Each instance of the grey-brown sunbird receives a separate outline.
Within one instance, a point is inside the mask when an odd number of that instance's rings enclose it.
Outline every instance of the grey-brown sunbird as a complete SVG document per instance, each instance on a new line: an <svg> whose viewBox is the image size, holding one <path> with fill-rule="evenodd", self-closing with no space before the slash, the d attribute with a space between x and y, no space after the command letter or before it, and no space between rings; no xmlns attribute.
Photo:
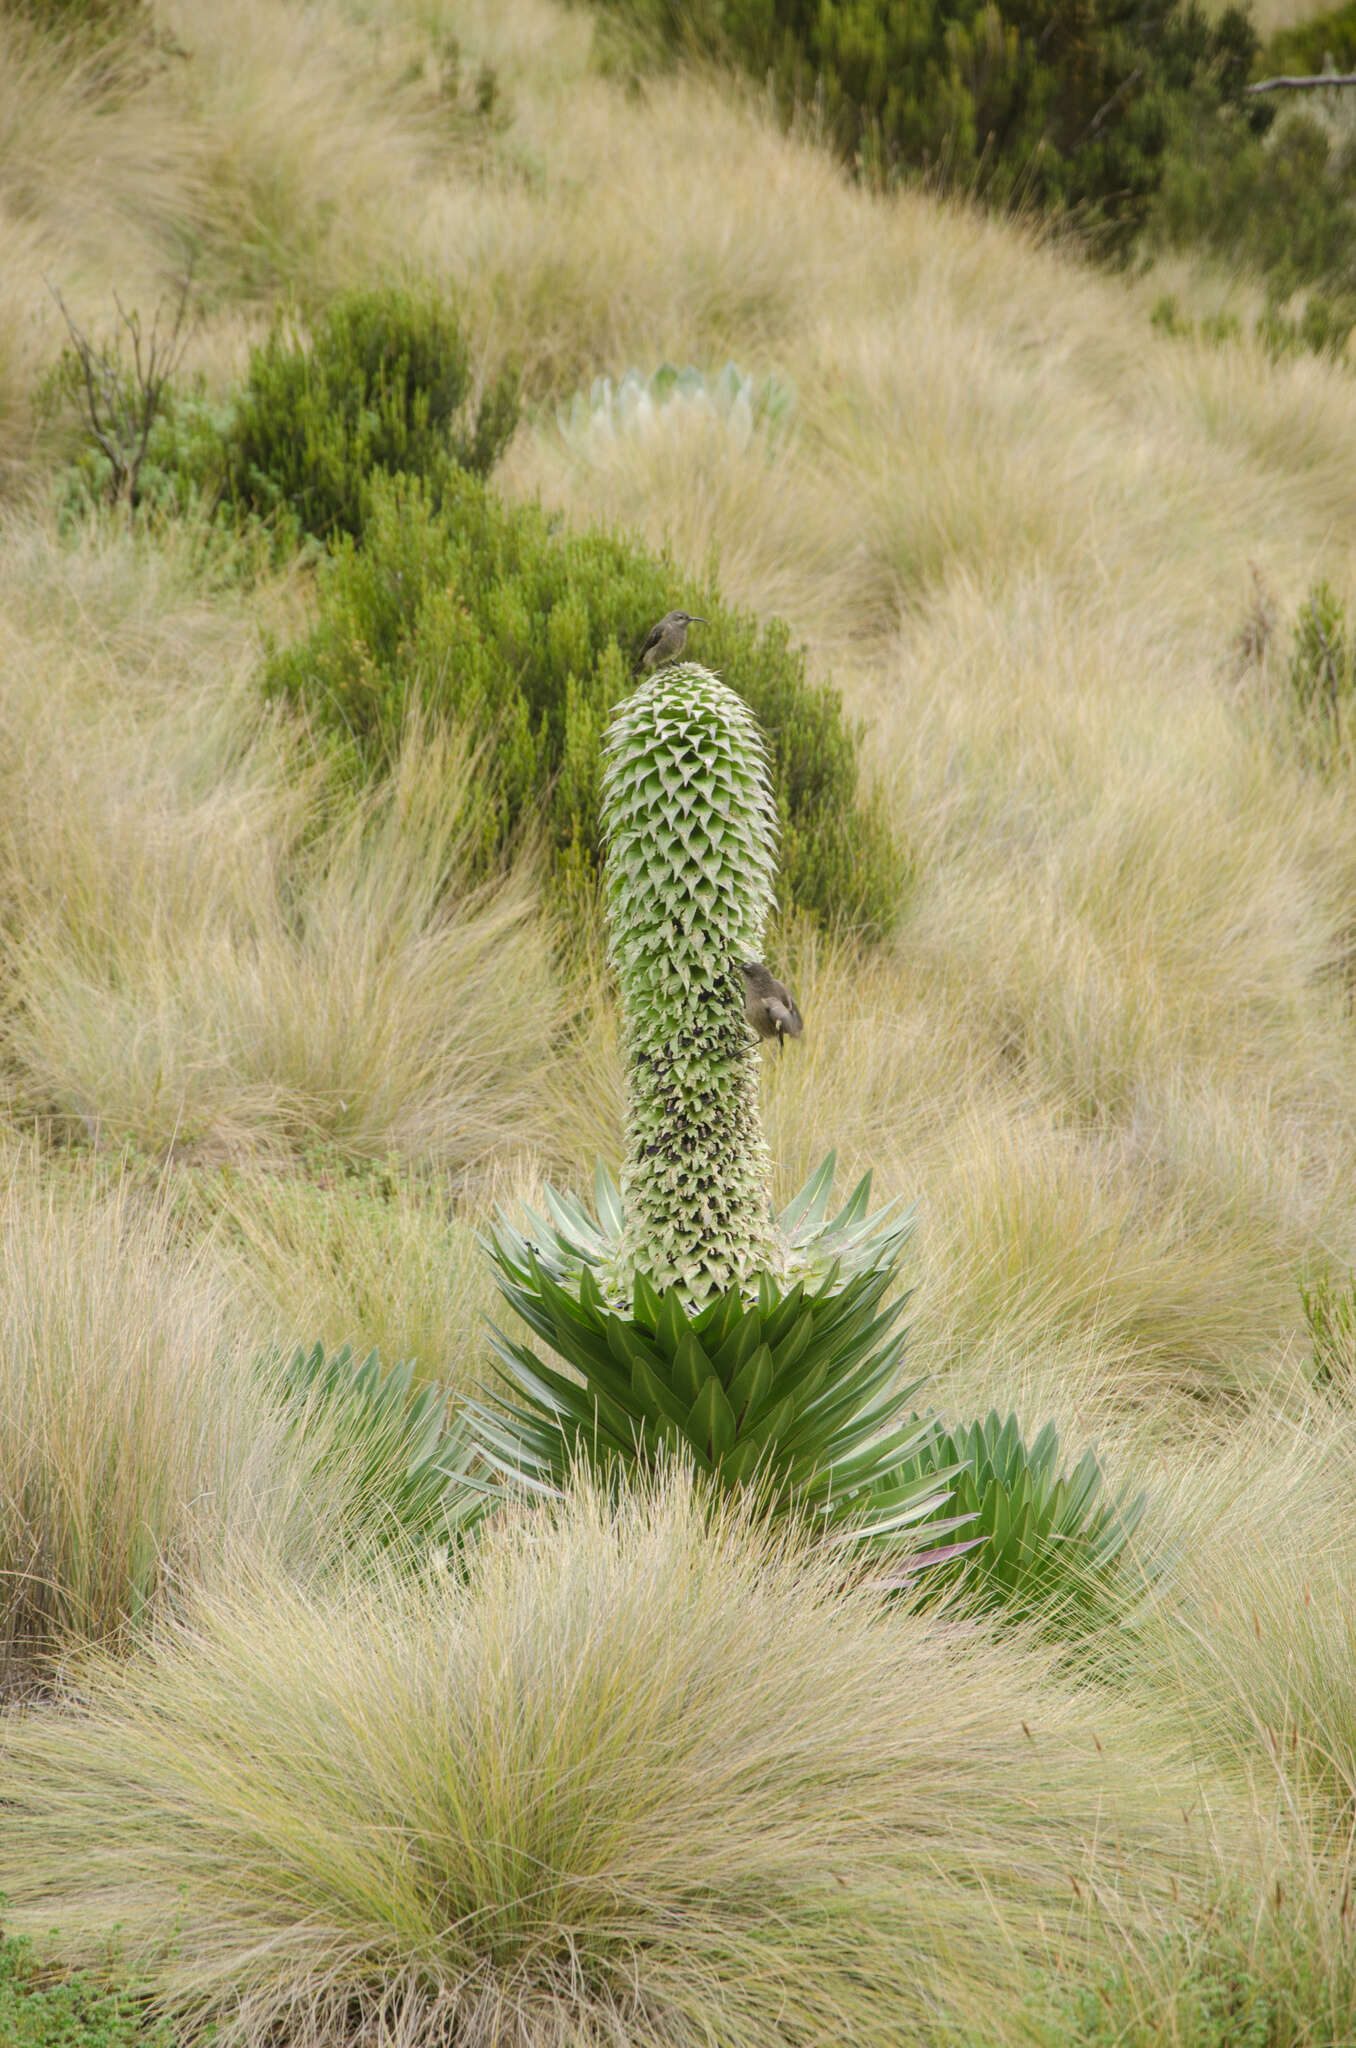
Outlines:
<svg viewBox="0 0 1356 2048"><path fill-rule="evenodd" d="M641 669L650 670L676 660L684 651L688 626L693 623L710 623L704 619L680 609L670 611L652 627L641 649L639 663Z"/></svg>
<svg viewBox="0 0 1356 2048"><path fill-rule="evenodd" d="M752 961L740 965L744 981L746 1019L762 1040L776 1038L783 1053L786 1038L802 1036L803 1022L798 1007L786 987L774 978L763 964Z"/></svg>

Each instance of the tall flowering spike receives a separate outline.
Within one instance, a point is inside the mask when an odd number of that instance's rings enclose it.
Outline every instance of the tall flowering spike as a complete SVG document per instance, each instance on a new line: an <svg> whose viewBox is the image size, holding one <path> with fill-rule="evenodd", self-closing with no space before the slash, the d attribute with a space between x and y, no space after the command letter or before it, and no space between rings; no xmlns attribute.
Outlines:
<svg viewBox="0 0 1356 2048"><path fill-rule="evenodd" d="M636 1272L686 1298L691 1308L782 1263L770 1216L769 1163L758 1108L758 1064L744 1021L741 962L759 956L773 896L777 823L765 747L754 718L740 697L706 669L685 662L662 669L623 704L604 739L603 815L610 950L621 988L628 1087L627 1158L621 1183L625 1222L613 1279L628 1290Z"/></svg>

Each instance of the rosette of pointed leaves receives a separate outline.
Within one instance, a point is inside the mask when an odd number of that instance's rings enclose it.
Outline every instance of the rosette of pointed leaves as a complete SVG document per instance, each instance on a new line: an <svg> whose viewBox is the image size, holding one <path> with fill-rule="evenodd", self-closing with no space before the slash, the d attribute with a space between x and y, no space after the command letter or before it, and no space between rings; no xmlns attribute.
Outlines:
<svg viewBox="0 0 1356 2048"><path fill-rule="evenodd" d="M884 1301L913 1219L895 1206L868 1216L869 1175L837 1215L824 1220L834 1167L830 1157L777 1220L785 1240L805 1254L794 1282L760 1274L752 1291L738 1284L713 1295L694 1314L675 1288L660 1291L638 1270L628 1307L617 1307L603 1284L624 1238L623 1198L601 1166L595 1178L596 1216L575 1199L546 1190L548 1215L528 1211L521 1231L502 1212L487 1241L500 1289L525 1323L573 1373L495 1329L492 1337L509 1392L467 1407L481 1455L504 1475L546 1491L558 1491L575 1461L622 1471L678 1453L720 1485L760 1483L774 1507L795 1509L819 1525L843 1526L849 1540L890 1538L927 1517L931 1537L953 1525L935 1520L947 1501L949 1475L940 1460L905 1471L933 1434L934 1424L900 1413L912 1390L895 1386L903 1353L902 1300Z"/></svg>
<svg viewBox="0 0 1356 2048"><path fill-rule="evenodd" d="M663 668L624 703L606 734L602 792L609 949L621 989L628 1109L622 1200L626 1223L607 1288L625 1300L636 1272L695 1308L782 1265L770 1220L769 1165L758 1108L758 1067L744 1019L741 962L759 956L773 892L777 827L765 748L753 715L735 692L699 665L682 663Z"/></svg>
<svg viewBox="0 0 1356 2048"><path fill-rule="evenodd" d="M437 1382L418 1385L413 1361L397 1362L384 1371L375 1350L360 1362L348 1344L331 1353L319 1342L308 1352L298 1347L282 1372L280 1389L298 1435L309 1444L319 1467L341 1475L345 1527L356 1541L415 1552L427 1546L450 1547L473 1528L492 1502L494 1492L472 1470L476 1460L460 1419L450 1420L448 1389Z"/></svg>
<svg viewBox="0 0 1356 2048"><path fill-rule="evenodd" d="M1059 1432L1048 1422L1028 1445L1013 1414L1002 1420L995 1409L985 1420L941 1430L919 1443L897 1471L881 1479L882 1497L889 1498L900 1483L922 1482L942 1471L956 1474L949 1511L966 1519L967 1542L941 1575L929 1573L928 1592L945 1580L956 1579L970 1605L1038 1617L1065 1632L1113 1616L1126 1583L1120 1576L1125 1553L1145 1509L1146 1496L1117 1500L1109 1494L1096 1452L1089 1448L1071 1472L1059 1469Z"/></svg>

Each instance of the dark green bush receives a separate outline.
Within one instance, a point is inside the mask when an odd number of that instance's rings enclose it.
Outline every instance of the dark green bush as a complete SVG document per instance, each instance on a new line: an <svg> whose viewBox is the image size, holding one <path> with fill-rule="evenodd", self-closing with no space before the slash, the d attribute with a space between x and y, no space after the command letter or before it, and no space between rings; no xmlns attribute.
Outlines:
<svg viewBox="0 0 1356 2048"><path fill-rule="evenodd" d="M1189 138L1171 151L1151 226L1152 240L1180 246L1200 245L1261 273L1268 281L1270 303L1257 331L1265 344L1277 356L1302 350L1338 355L1345 349L1356 290L1356 152L1337 135L1328 117L1337 97L1281 94L1226 108L1216 120L1196 124ZM1277 33L1253 56L1252 78L1317 75L1331 56L1341 71L1356 69L1356 4ZM1279 310L1293 292L1318 286L1298 319Z"/></svg>
<svg viewBox="0 0 1356 2048"><path fill-rule="evenodd" d="M627 61L652 64L657 54L691 52L740 66L760 81L770 79L785 112L812 108L840 152L875 176L919 169L999 203L1076 211L1114 244L1124 241L1143 219L1177 135L1240 98L1258 42L1245 13L1233 6L1212 22L1194 0L1002 0L958 0L944 7L931 0L599 0L622 30Z"/></svg>
<svg viewBox="0 0 1356 2048"><path fill-rule="evenodd" d="M375 471L424 477L435 503L448 476L461 468L487 474L512 434L518 414L518 382L512 370L502 371L473 407L470 349L453 310L436 296L390 289L350 292L334 301L316 323L308 346L280 320L264 346L255 349L227 443L227 490L237 510L277 522L284 542L306 534L322 541L363 531L367 482Z"/></svg>
<svg viewBox="0 0 1356 2048"><path fill-rule="evenodd" d="M929 1593L940 1583L955 1583L972 1605L1039 1617L1066 1633L1110 1613L1113 1582L1125 1550L1144 1512L1145 1496L1118 1503L1107 1494L1103 1472L1093 1450L1088 1450L1072 1473L1059 1470L1059 1435L1051 1422L1028 1445L1012 1415L1004 1422L994 1410L984 1421L944 1430L925 1440L892 1479L909 1481L959 1466L951 1500L935 1516L972 1518L957 1532L963 1553L927 1575Z"/></svg>
<svg viewBox="0 0 1356 2048"><path fill-rule="evenodd" d="M374 476L366 493L363 542L343 538L320 576L320 618L306 641L273 657L264 674L268 693L307 708L364 777L386 769L411 709L454 720L487 743L480 797L480 857L487 867L502 855L524 824L543 816L561 888L589 890L597 867L599 741L613 708L632 686L638 652L653 621L679 602L711 623L694 629L690 651L733 681L759 718L770 749L783 825L783 903L875 939L897 920L908 873L880 812L857 794L857 738L832 687L812 685L781 621L767 626L723 603L713 586L678 587L672 567L605 531L566 535L539 508L504 505L466 471L450 471L436 482Z"/></svg>
<svg viewBox="0 0 1356 2048"><path fill-rule="evenodd" d="M1356 162L1347 151L1334 150L1324 127L1301 108L1284 111L1265 143L1231 115L1200 130L1191 148L1175 151L1167 167L1152 226L1154 240L1172 245L1200 245L1261 272L1282 300L1301 285L1356 283Z"/></svg>

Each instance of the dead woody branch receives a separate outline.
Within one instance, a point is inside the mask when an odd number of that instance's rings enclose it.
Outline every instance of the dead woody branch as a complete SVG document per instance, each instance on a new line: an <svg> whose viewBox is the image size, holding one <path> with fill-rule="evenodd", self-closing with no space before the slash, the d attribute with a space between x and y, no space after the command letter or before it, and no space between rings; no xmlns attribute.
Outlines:
<svg viewBox="0 0 1356 2048"><path fill-rule="evenodd" d="M181 361L188 338L186 319L192 283L191 263L183 272L166 332L161 333L162 305L157 304L148 335L137 310L128 312L115 292L114 300L122 327L131 344L131 366L126 368L123 349L115 345L97 346L75 321L56 285L47 280L70 337L89 431L110 465L109 499L115 504L125 501L132 516L139 501L139 479L154 424L163 407L168 386Z"/></svg>
<svg viewBox="0 0 1356 2048"><path fill-rule="evenodd" d="M1308 90L1351 87L1356 85L1356 74L1321 73L1301 76L1280 76L1252 84L1244 89L1245 95L1256 95L1281 90Z"/></svg>

